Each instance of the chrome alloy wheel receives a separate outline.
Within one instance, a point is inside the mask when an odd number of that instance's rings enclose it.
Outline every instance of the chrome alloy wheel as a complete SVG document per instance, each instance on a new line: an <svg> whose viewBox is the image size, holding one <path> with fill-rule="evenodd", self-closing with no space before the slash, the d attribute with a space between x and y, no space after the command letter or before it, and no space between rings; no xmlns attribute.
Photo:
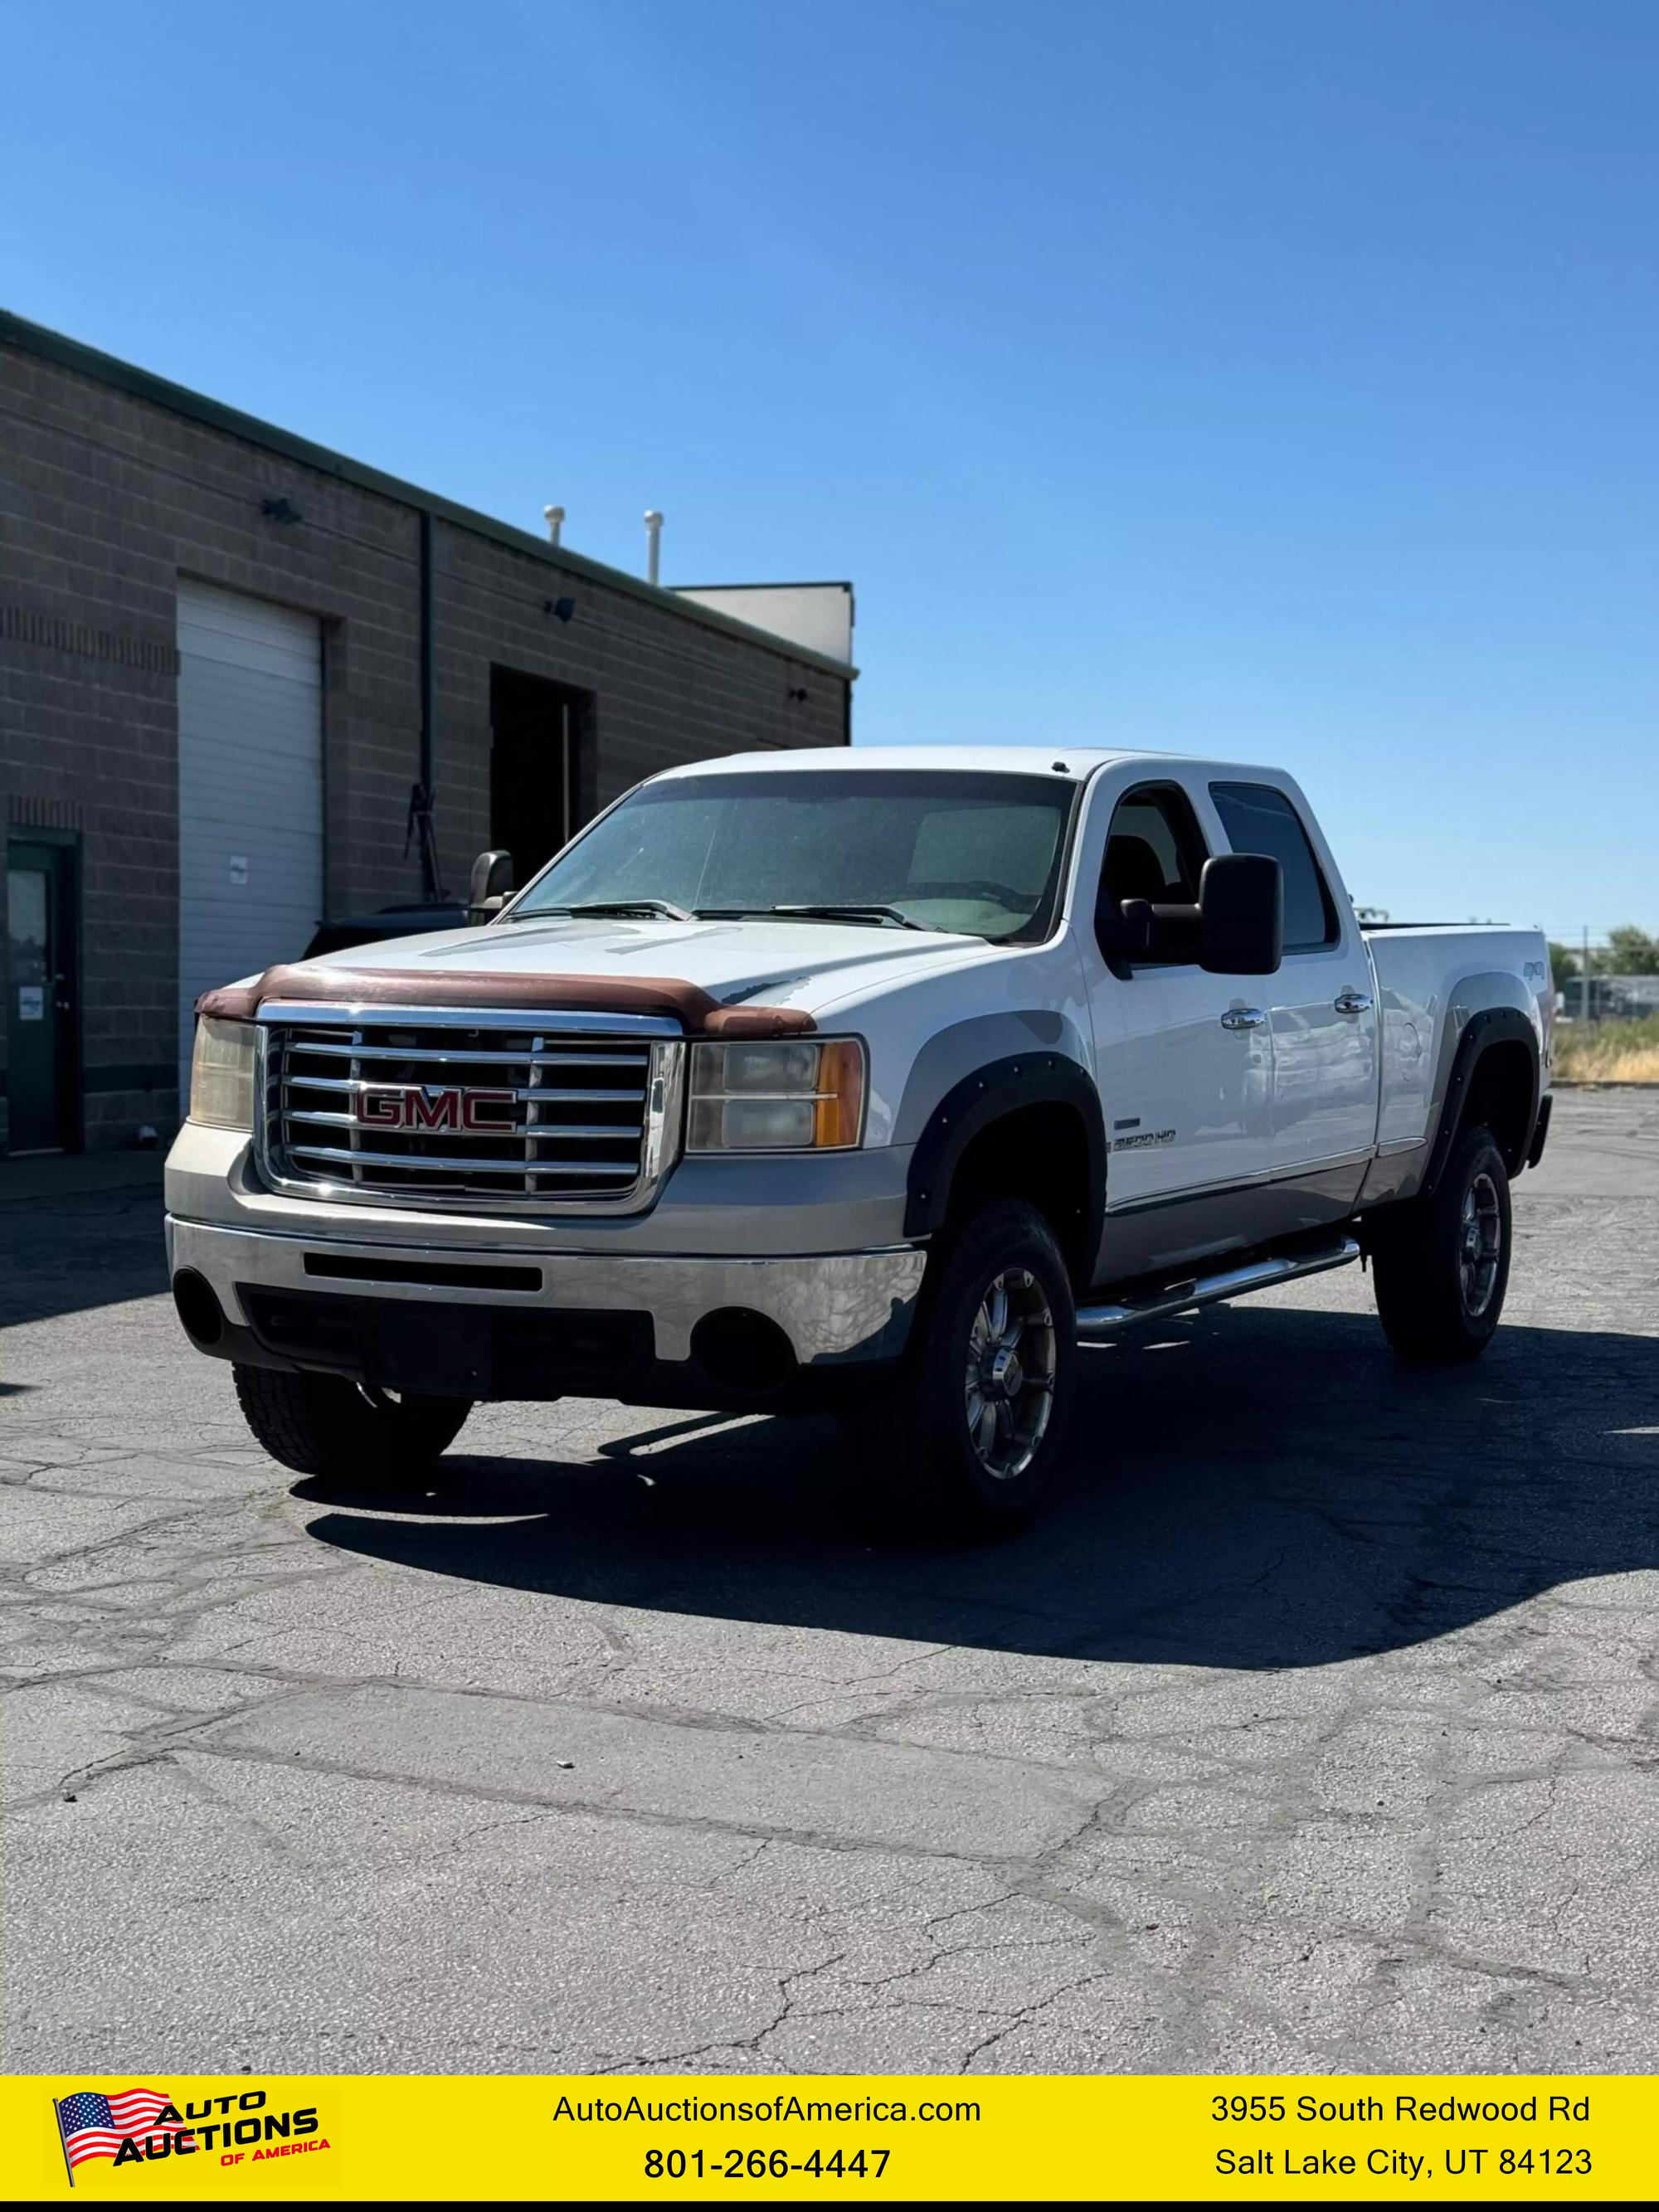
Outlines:
<svg viewBox="0 0 1659 2212"><path fill-rule="evenodd" d="M996 1275L983 1293L969 1331L965 1382L965 1413L969 1439L980 1462L993 1480L1011 1480L1024 1473L1036 1454L1051 1415L1055 1376L1055 1333L1048 1300L1035 1275L1028 1269L1012 1266Z"/></svg>
<svg viewBox="0 0 1659 2212"><path fill-rule="evenodd" d="M1475 1176L1464 1196L1461 1211L1458 1251L1461 1293L1465 1311L1474 1320L1485 1314L1495 1290L1502 1257L1503 1224L1498 1192L1491 1176L1484 1173Z"/></svg>

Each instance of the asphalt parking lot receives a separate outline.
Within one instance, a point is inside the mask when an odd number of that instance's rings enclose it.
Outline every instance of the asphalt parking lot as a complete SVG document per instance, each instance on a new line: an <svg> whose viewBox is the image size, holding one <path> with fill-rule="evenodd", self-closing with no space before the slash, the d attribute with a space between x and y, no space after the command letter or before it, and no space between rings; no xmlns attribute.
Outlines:
<svg viewBox="0 0 1659 2212"><path fill-rule="evenodd" d="M0 1596L4 1962L0 2060L9 2069L978 2071L1643 2069L1659 2064L1659 1884L1651 1725L1659 1534L1659 1092L1565 1094L1547 1163L1516 1189L1517 1252L1504 1329L1478 1368L1425 1375L1395 1365L1355 1269L1092 1353L1071 1477L1042 1527L1010 1546L942 1556L872 1549L848 1518L831 1425L678 1417L606 1406L485 1408L455 1447L458 1487L409 1512L283 1474L246 1437L224 1368L189 1351L166 1297L153 1163L0 1169Z"/></svg>

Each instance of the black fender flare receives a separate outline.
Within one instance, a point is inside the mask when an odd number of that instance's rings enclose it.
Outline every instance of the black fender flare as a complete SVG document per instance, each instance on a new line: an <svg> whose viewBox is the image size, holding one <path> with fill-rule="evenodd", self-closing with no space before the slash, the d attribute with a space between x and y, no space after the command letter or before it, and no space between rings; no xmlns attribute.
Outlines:
<svg viewBox="0 0 1659 2212"><path fill-rule="evenodd" d="M1096 1085L1086 1069L1063 1054L1038 1049L993 1061L957 1083L936 1105L914 1148L909 1166L904 1233L908 1238L935 1234L946 1219L956 1170L966 1147L987 1128L1012 1114L1033 1105L1063 1104L1077 1110L1085 1132L1088 1182L1084 1210L1085 1269L1092 1265L1103 1221L1107 1168L1107 1147L1103 1110Z"/></svg>
<svg viewBox="0 0 1659 2212"><path fill-rule="evenodd" d="M1499 1043L1519 1042L1527 1046L1531 1073L1531 1095L1528 1105L1522 1139L1506 1164L1511 1176L1519 1173L1528 1157L1538 1119L1540 1089L1540 1067L1537 1036L1530 1019L1516 1007L1500 1006L1479 1011L1468 1019L1458 1041L1427 1169L1420 1188L1425 1196L1436 1190L1450 1155L1479 1061L1488 1049Z"/></svg>

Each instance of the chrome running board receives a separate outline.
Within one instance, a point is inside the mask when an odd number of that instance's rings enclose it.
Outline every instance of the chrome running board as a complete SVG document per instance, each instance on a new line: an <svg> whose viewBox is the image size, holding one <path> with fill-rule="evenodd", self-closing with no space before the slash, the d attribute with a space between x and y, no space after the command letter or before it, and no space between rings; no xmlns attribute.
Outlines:
<svg viewBox="0 0 1659 2212"><path fill-rule="evenodd" d="M1171 1284L1139 1299L1081 1305L1077 1310L1077 1336L1083 1342L1103 1341L1128 1328L1350 1264L1360 1258L1360 1246L1353 1237L1344 1237L1328 1244L1292 1255L1261 1259L1225 1270Z"/></svg>

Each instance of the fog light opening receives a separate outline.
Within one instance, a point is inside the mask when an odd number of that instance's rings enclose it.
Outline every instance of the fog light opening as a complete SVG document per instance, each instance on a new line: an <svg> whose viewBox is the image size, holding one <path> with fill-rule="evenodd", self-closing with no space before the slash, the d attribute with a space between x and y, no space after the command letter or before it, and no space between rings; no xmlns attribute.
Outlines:
<svg viewBox="0 0 1659 2212"><path fill-rule="evenodd" d="M218 1345L225 1332L225 1318L216 1294L205 1278L194 1269L183 1268L173 1276L172 1286L175 1306L182 1326L194 1344L205 1348Z"/></svg>
<svg viewBox="0 0 1659 2212"><path fill-rule="evenodd" d="M797 1362L789 1340L777 1323L764 1315L746 1309L723 1309L703 1317L692 1331L691 1347L695 1358L717 1388L735 1396L760 1400L781 1391L794 1375Z"/></svg>

